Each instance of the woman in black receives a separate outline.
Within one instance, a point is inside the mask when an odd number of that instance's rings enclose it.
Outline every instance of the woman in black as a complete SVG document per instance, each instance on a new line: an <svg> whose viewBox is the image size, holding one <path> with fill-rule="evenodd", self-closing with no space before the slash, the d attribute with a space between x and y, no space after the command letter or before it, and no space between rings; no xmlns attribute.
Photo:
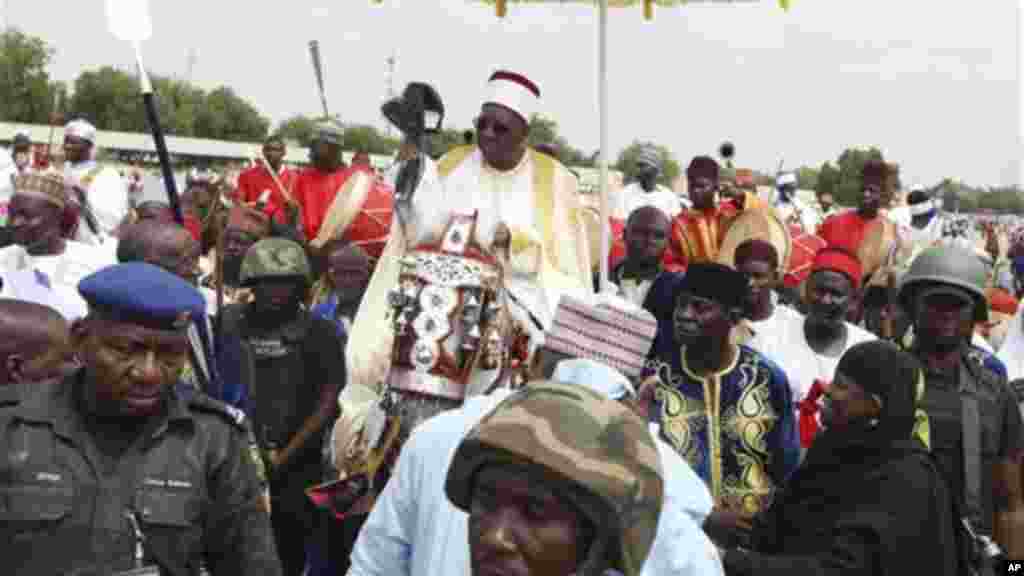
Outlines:
<svg viewBox="0 0 1024 576"><path fill-rule="evenodd" d="M723 550L723 562L728 576L765 575L902 575L907 574L956 575L958 562L953 506L946 484L931 460L920 434L915 434L916 401L923 390L923 372L915 359L886 341L870 341L852 347L841 357L821 415L825 429L815 440L804 461L777 496L772 506L756 519L751 536L752 549L732 548Z"/></svg>

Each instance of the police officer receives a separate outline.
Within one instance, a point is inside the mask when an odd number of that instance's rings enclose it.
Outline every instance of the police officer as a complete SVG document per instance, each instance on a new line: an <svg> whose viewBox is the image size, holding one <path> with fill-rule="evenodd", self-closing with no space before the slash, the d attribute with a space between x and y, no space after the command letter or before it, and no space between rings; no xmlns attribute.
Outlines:
<svg viewBox="0 0 1024 576"><path fill-rule="evenodd" d="M305 494L306 489L324 480L322 450L325 432L338 416L338 393L346 377L342 343L334 323L314 316L303 306L313 280L305 250L298 243L282 238L268 238L255 243L246 253L240 269L241 286L252 289L253 302L228 306L223 313L223 349L219 365L224 373L224 381L242 383L241 389L229 392L235 406L243 406L251 418L267 464L273 506L272 525L285 576L299 576L311 555L307 552L326 553L326 532L330 529L326 514L315 508Z"/></svg>
<svg viewBox="0 0 1024 576"><path fill-rule="evenodd" d="M986 267L977 256L961 248L948 246L927 248L913 261L900 287L900 303L914 324L915 339L911 350L925 366L926 389L922 404L930 420L931 448L944 472L953 494L959 497L960 513L981 538L979 549L995 550L986 539L992 537L1011 558L1023 556L1021 520L1023 509L1019 459L1023 449L1021 416L1013 393L1006 380L1005 369L995 357L969 344L975 323L988 316L984 288L987 276Z"/></svg>
<svg viewBox="0 0 1024 576"><path fill-rule="evenodd" d="M176 382L187 357L186 329L191 317L205 313L204 301L195 288L171 274L146 263L128 263L105 268L83 279L78 289L89 305L89 315L72 325L72 340L84 367L62 381L10 386L0 390L0 558L20 574L132 574L183 576L196 574L204 563L212 575L281 574L266 511L260 506L258 472L247 447L247 424L242 414Z"/></svg>

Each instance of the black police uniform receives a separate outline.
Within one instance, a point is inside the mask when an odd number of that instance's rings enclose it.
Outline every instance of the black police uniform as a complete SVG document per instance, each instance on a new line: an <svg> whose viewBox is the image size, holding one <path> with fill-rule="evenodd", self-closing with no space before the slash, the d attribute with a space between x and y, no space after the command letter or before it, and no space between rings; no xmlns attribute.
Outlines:
<svg viewBox="0 0 1024 576"><path fill-rule="evenodd" d="M992 519L994 510L998 507L994 497L993 465L1018 453L1023 447L1021 416L1016 399L1005 378L988 366L993 358L990 354L970 346L964 346L958 369L944 373L925 368L926 386L921 406L928 415L930 423L931 449L947 478L952 494L959 497L961 509L979 533L989 535L993 533ZM979 429L977 433L980 453L977 461L981 469L976 471L976 488L972 491L966 475L962 397L973 397L977 399Z"/></svg>
<svg viewBox="0 0 1024 576"><path fill-rule="evenodd" d="M110 575L133 568L138 539L126 514L133 513L143 536L144 565L158 565L161 576L197 575L202 562L214 576L254 574L276 576L282 574L272 539L268 515L259 503L260 485L248 445L249 432L243 415L214 400L180 385L168 390L161 414L134 431L122 431L117 439L119 425L103 426L84 409L82 372L63 380L0 388L0 558L13 573L31 575Z"/></svg>

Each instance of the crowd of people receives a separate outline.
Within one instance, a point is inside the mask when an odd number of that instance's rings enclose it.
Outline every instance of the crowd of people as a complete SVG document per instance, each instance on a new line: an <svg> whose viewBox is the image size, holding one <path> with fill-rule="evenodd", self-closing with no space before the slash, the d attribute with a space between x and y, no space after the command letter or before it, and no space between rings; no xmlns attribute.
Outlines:
<svg viewBox="0 0 1024 576"><path fill-rule="evenodd" d="M178 198L157 178L136 178L95 161L100 138L85 118L65 125L62 168L32 166L28 138L15 138L5 227L0 228L0 478L0 553L21 574L407 575L664 576L672 575L995 574L1005 560L1024 558L1024 327L1018 300L1024 295L1024 235L1016 221L971 220L945 212L925 189L899 190L895 166L875 159L864 164L859 205L844 210L823 193L812 203L798 196L796 175L781 172L771 195L757 192L751 172L701 153L687 163L685 197L658 185L663 159L653 147L640 152L630 184L614 191L606 225L616 233L604 278L590 210L581 202L578 179L546 149L527 146L529 118L540 102L540 88L523 74L499 70L489 78L471 139L435 161L408 137L392 169L380 175L363 159L343 164L341 127L326 122L316 130L306 168L287 168L283 139L268 137L257 162L233 179L194 171Z"/></svg>

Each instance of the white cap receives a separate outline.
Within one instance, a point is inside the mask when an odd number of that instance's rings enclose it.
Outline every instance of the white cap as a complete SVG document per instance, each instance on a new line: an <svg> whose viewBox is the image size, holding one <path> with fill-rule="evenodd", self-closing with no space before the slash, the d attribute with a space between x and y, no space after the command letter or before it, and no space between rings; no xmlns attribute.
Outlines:
<svg viewBox="0 0 1024 576"><path fill-rule="evenodd" d="M584 386L612 400L617 400L635 395L635 390L630 382L622 373L607 365L590 359L580 358L573 358L560 361L557 365L552 375L554 381Z"/></svg>
<svg viewBox="0 0 1024 576"><path fill-rule="evenodd" d="M485 103L496 104L507 108L518 114L525 122L529 122L530 117L538 110L540 99L540 91L536 84L521 74L500 70L492 74L488 82L489 93Z"/></svg>
<svg viewBox="0 0 1024 576"><path fill-rule="evenodd" d="M777 186L780 187L790 184L795 185L797 184L797 178L795 174L791 172L780 174L777 178Z"/></svg>
<svg viewBox="0 0 1024 576"><path fill-rule="evenodd" d="M93 144L95 143L96 129L93 125L86 121L81 119L76 119L66 124L64 128L65 135L72 135Z"/></svg>

